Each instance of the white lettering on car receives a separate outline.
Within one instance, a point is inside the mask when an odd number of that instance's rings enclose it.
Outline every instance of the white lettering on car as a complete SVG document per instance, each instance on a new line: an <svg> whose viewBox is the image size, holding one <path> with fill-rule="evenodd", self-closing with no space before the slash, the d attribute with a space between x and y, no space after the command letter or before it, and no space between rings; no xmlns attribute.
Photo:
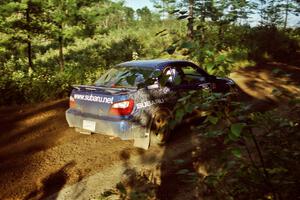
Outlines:
<svg viewBox="0 0 300 200"><path fill-rule="evenodd" d="M160 104L164 103L165 102L164 99L154 99L156 100L151 100L139 103L136 104L138 110L139 109L149 107L153 105Z"/></svg>
<svg viewBox="0 0 300 200"><path fill-rule="evenodd" d="M74 99L89 101L94 102L104 103L109 104L113 104L113 97L108 97L94 96L91 94L92 95L87 95L75 94L74 97Z"/></svg>

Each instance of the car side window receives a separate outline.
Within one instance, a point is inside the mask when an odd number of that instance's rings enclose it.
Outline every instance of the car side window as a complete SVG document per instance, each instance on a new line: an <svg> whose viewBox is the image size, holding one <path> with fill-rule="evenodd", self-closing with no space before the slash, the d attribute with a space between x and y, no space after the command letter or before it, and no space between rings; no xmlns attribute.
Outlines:
<svg viewBox="0 0 300 200"><path fill-rule="evenodd" d="M206 77L205 75L201 73L201 71L194 67L190 66L185 66L180 68L182 71L182 77L183 81L191 83L197 83L206 81Z"/></svg>
<svg viewBox="0 0 300 200"><path fill-rule="evenodd" d="M204 73L201 72L203 71L195 66L186 65L182 66L178 65L179 66L170 66L166 67L163 71L164 76L168 76L166 83L167 86L177 86L181 85L184 86L193 85L197 85L200 83L206 82L207 80L207 75Z"/></svg>

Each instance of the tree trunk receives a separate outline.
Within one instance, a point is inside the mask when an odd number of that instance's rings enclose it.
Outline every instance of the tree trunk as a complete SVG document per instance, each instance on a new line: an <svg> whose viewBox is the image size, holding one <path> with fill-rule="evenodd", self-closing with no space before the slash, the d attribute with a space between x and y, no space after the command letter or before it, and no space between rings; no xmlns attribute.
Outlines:
<svg viewBox="0 0 300 200"><path fill-rule="evenodd" d="M187 37L192 40L194 37L194 32L193 28L194 22L194 11L193 13L194 7L194 0L189 0L189 11L188 22L187 26L188 30L187 33Z"/></svg>
<svg viewBox="0 0 300 200"><path fill-rule="evenodd" d="M32 51L31 38L29 34L28 33L27 44L27 51L28 61L29 67L28 65L29 69L28 67L29 70L27 71L32 71L33 69L32 55Z"/></svg>
<svg viewBox="0 0 300 200"><path fill-rule="evenodd" d="M217 49L218 51L222 49L224 36L224 25L222 24L219 25L218 36L218 40Z"/></svg>
<svg viewBox="0 0 300 200"><path fill-rule="evenodd" d="M201 9L200 24L197 28L197 32L198 30L200 34L200 46L204 46L205 40L205 29L206 13L206 7L205 2L204 0L202 6L201 4Z"/></svg>
<svg viewBox="0 0 300 200"><path fill-rule="evenodd" d="M284 27L284 31L286 29L287 25L288 18L289 4L289 0L286 0L285 14Z"/></svg>
<svg viewBox="0 0 300 200"><path fill-rule="evenodd" d="M59 26L60 30L60 34L58 39L59 45L59 60L60 70L63 71L64 69L64 61L63 46L64 48L63 40L64 42L63 37L63 26L61 23Z"/></svg>
<svg viewBox="0 0 300 200"><path fill-rule="evenodd" d="M31 23L29 7L30 6L29 3L31 2L28 2L28 8L26 10L26 15L27 31L27 50L28 66L28 71L32 71L33 67L32 56L32 48L30 32L30 23Z"/></svg>

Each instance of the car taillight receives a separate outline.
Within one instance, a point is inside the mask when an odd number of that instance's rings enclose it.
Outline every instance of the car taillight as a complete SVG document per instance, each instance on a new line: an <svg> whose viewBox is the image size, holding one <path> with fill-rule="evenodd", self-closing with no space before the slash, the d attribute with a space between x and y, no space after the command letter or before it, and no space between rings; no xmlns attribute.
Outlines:
<svg viewBox="0 0 300 200"><path fill-rule="evenodd" d="M128 100L122 101L114 103L112 105L110 109L110 114L115 115L122 116L131 114L132 111L134 107L134 100L130 99Z"/></svg>
<svg viewBox="0 0 300 200"><path fill-rule="evenodd" d="M76 104L75 99L71 96L70 95L69 103L69 107L72 108L76 108Z"/></svg>

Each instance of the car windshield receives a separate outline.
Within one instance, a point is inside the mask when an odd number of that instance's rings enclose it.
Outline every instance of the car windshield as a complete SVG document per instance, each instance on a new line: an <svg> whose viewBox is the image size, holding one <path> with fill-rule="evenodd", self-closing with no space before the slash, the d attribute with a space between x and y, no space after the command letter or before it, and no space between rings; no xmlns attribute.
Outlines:
<svg viewBox="0 0 300 200"><path fill-rule="evenodd" d="M152 72L148 70L139 69L119 68L112 68L102 75L95 83L96 86L117 87L136 87L140 84L145 82L145 75L149 76Z"/></svg>

